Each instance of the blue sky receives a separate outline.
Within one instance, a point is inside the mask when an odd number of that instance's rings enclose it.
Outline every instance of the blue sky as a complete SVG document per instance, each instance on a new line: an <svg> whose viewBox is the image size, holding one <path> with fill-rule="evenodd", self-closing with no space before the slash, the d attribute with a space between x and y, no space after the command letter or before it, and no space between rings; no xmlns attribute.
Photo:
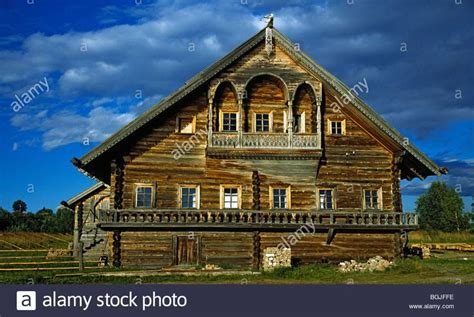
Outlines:
<svg viewBox="0 0 474 317"><path fill-rule="evenodd" d="M264 27L263 16L271 11L275 16L275 27L287 35L315 60L350 86L365 78L369 85L369 92L360 96L412 142L441 166L447 167L451 173L441 178L460 191L469 210L474 189L474 101L472 87L474 80L474 29L472 25L473 2L465 0L385 1L343 0L339 1L247 0L212 1L96 1L0 0L0 206L10 208L13 201L19 199L25 200L33 212L44 206L52 208L95 182L76 170L70 162L71 157L79 157L182 84L193 75L225 54ZM422 181L402 182L402 190L405 210L413 210L416 197L427 189L436 176ZM41 81L47 82L49 90L40 91L17 112L12 105L16 98ZM189 45L194 45L195 51L189 52Z"/></svg>

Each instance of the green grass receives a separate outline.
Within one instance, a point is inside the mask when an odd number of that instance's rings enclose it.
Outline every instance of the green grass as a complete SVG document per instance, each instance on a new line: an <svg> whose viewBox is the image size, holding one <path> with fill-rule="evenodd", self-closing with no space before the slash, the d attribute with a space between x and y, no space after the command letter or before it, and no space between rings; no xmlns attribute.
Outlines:
<svg viewBox="0 0 474 317"><path fill-rule="evenodd" d="M415 231L409 233L408 238L409 236L409 243L465 243L474 244L474 233L466 231L458 232L451 232L451 233L435 231Z"/></svg>
<svg viewBox="0 0 474 317"><path fill-rule="evenodd" d="M259 275L244 276L240 275L230 276L180 276L176 275L166 276L128 276L124 277L112 276L89 276L91 275L59 277L55 275L67 272L26 272L0 273L0 283L16 283L21 284L29 282L52 284L102 284L155 283L202 284L338 284L450 284L458 283L474 284L474 272L473 257L466 260L461 258L457 259L444 259L438 258L426 260L421 260L414 258L396 260L395 266L384 272L362 272L340 273L335 265L325 264L318 264L302 266L297 268L278 269L272 272L266 272ZM86 271L90 273L100 271L105 272L116 271L113 269L96 269Z"/></svg>
<svg viewBox="0 0 474 317"><path fill-rule="evenodd" d="M72 243L72 235L66 234L41 233L31 232L0 232L0 250L29 249L66 249L71 241Z"/></svg>
<svg viewBox="0 0 474 317"><path fill-rule="evenodd" d="M395 266L384 272L362 272L342 273L338 271L337 266L328 264L321 264L307 265L295 268L278 269L272 272L265 272L259 275L207 276L209 275L193 276L170 275L164 276L109 276L91 275L102 272L117 272L112 268L95 268L86 270L84 275L80 275L77 269L69 270L0 272L0 284L23 284L27 283L44 284L87 284L166 283L201 284L353 284L452 284L457 283L474 284L474 252L432 251L433 258L426 260L421 260L416 258L400 259L395 260ZM65 249L71 237L67 235L50 235L26 233L0 233L0 239L16 245L26 249L47 249L54 248ZM447 233L418 231L410 233L409 239L411 243L460 243L474 243L474 234L465 232L457 233ZM25 252L19 251L0 243L0 248L9 251L0 253L0 262L44 262L48 251L39 251L33 250ZM44 264L40 267L77 267L77 264ZM52 262L72 259L72 257L60 256L60 257L48 259ZM35 256L30 258L11 259L11 256ZM11 267L34 267L34 265L17 265L13 263ZM133 271L124 269L118 272ZM31 240L35 241L36 246L32 245ZM71 274L68 276L59 276L62 274ZM86 264L94 267L96 264Z"/></svg>

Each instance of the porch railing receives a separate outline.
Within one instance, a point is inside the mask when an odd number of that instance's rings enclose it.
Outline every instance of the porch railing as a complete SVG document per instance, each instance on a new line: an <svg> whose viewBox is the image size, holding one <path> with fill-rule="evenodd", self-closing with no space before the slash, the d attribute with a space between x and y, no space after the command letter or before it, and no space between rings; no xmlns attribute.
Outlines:
<svg viewBox="0 0 474 317"><path fill-rule="evenodd" d="M219 210L153 209L147 210L141 209L123 209L121 210L100 210L99 215L99 223L106 225L133 226L186 226L219 227L225 226L232 227L263 227L270 228L297 227L307 224L311 224L317 227L364 228L387 228L414 229L418 227L418 219L416 214L387 211L313 211L267 210L260 211L252 210Z"/></svg>

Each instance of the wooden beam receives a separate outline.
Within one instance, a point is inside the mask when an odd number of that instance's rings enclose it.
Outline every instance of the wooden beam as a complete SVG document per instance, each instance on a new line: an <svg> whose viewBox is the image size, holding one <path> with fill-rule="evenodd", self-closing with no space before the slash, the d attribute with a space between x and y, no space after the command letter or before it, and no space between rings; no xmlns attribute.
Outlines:
<svg viewBox="0 0 474 317"><path fill-rule="evenodd" d="M330 228L328 231L328 233L325 245L329 246L333 240L335 236L336 232L337 231L333 228Z"/></svg>

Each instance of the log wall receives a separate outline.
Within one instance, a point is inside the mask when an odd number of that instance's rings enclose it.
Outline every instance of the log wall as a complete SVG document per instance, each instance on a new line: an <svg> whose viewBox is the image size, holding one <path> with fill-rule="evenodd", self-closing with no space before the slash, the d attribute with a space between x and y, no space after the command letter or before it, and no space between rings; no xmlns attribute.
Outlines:
<svg viewBox="0 0 474 317"><path fill-rule="evenodd" d="M200 239L201 245L199 253L199 265L214 264L226 268L238 268L247 269L252 267L256 261L255 257L258 253L260 264L265 254L265 249L269 247L276 247L284 241L290 245L292 252L292 260L294 264L306 264L326 262L336 262L351 259L364 260L377 255L391 259L399 254L396 241L397 236L393 234L369 234L337 233L331 245L325 245L326 237L324 233L307 234L292 246L289 237L290 233L259 233L260 247L255 255L254 233L250 232L158 232L123 232L121 239L121 259L122 267L127 268L139 267L144 268L159 268L172 266L176 256L173 252L173 236L191 236L196 239ZM113 250L111 245L108 250ZM107 240L112 241L111 237Z"/></svg>
<svg viewBox="0 0 474 317"><path fill-rule="evenodd" d="M134 208L135 184L150 184L156 189L154 208L179 208L179 187L186 184L199 185L201 194L201 209L220 209L220 184L240 185L242 193L242 209L250 209L256 206L255 197L260 197L259 207L263 209L270 208L269 187L291 187L291 209L307 210L318 208L318 188L331 188L335 190L336 209L362 209L363 189L381 189L383 209L392 210L400 204L393 200L393 186L398 186L397 180L398 174L394 166L393 153L378 141L354 118L343 108L341 112L335 111L333 106L339 99L329 91L325 92L322 102L323 114L322 121L325 164L320 165L318 160L283 160L219 159L206 157L209 95L208 86L203 86L183 99L137 134L124 156L123 191L117 191L115 173L111 178L111 190L114 196L119 192L123 197L120 208ZM264 57L263 44L215 76L217 80L230 80L236 84L237 89L246 89L249 97L246 105L256 111L274 110L274 131L283 132L283 111L287 110L289 99L293 100L293 107L306 113L306 132L315 132L315 119L311 91L307 88L296 90L303 82L319 83L319 79L311 76L286 54L277 47L275 57L270 61ZM331 246L323 246L326 234L319 234L302 240L294 249L294 255L304 263L329 259L365 258L375 255L392 257L397 253L394 234L349 234L338 233ZM173 249L171 233L155 232L123 232L122 237L122 266L171 266ZM232 263L239 266L249 266L255 262L252 233L202 233L202 257L206 262L219 264ZM236 94L232 86L228 85L217 92L214 101L218 108L227 111L237 111ZM196 135L176 133L176 126L178 116L196 116ZM344 119L346 126L346 136L327 135L327 119ZM276 246L282 234L261 234L260 255L267 246ZM254 195L252 175L258 171L260 187L258 196ZM250 80L253 76L269 73L277 75L284 83L263 77Z"/></svg>

